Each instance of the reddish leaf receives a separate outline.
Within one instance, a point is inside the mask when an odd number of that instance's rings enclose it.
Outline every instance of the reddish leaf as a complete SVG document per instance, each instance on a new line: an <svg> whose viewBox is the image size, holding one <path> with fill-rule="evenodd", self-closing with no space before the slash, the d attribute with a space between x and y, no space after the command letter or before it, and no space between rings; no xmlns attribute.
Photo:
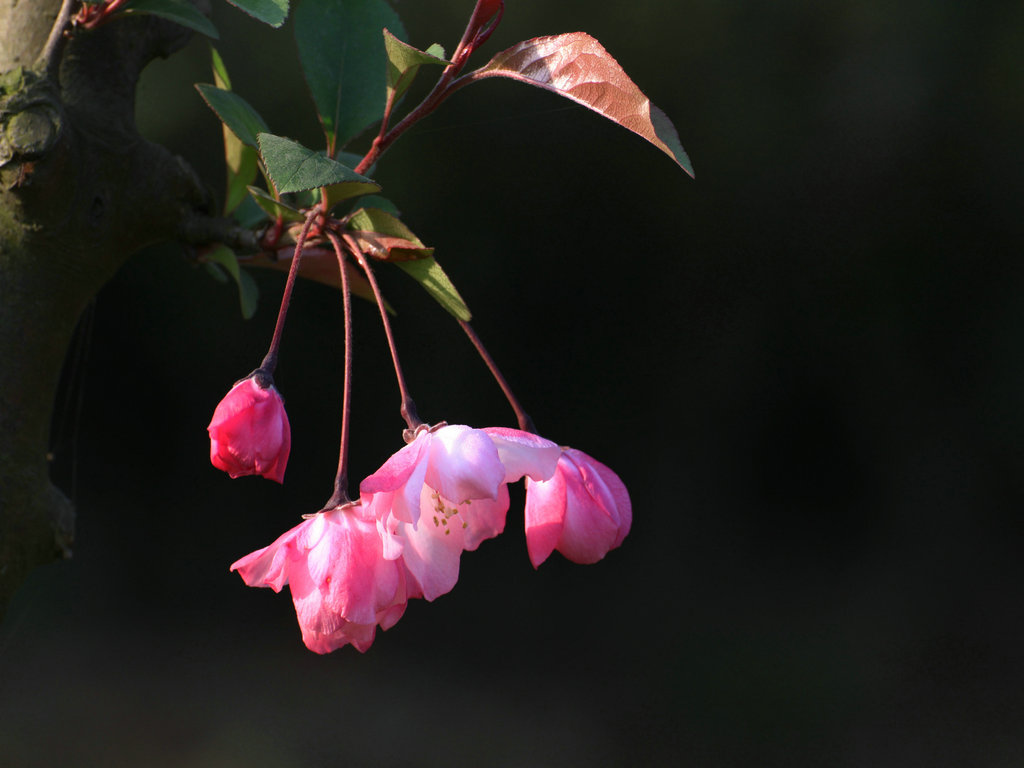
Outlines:
<svg viewBox="0 0 1024 768"><path fill-rule="evenodd" d="M473 74L474 79L495 76L506 77L540 87L568 98L606 117L644 138L674 159L683 170L693 177L692 167L669 118L644 95L615 60L595 38L581 32L535 38L522 42L498 54L485 66Z"/></svg>
<svg viewBox="0 0 1024 768"><path fill-rule="evenodd" d="M389 262L408 261L430 257L435 249L424 247L406 238L389 235L371 231L358 230L350 232L365 253L376 259Z"/></svg>
<svg viewBox="0 0 1024 768"><path fill-rule="evenodd" d="M332 249L313 246L308 246L304 249L299 269L299 275L304 278L313 280L337 289L341 289L341 284L337 257ZM247 267L268 268L287 273L290 268L294 248L291 246L278 249L275 258L265 252L238 257L239 263ZM366 278L350 264L346 263L350 288L353 294L375 303L373 291Z"/></svg>

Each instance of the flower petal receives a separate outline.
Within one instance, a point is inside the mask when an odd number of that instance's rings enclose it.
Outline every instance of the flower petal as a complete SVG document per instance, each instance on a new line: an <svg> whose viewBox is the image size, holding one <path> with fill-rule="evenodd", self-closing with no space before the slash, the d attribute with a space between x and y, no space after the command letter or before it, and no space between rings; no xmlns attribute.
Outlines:
<svg viewBox="0 0 1024 768"><path fill-rule="evenodd" d="M612 549L619 546L630 530L632 519L631 503L625 486L612 470L581 451L566 447L559 459L557 468L550 481L538 482L528 480L525 517L528 551L535 568L556 549L573 562L587 564L599 561Z"/></svg>
<svg viewBox="0 0 1024 768"><path fill-rule="evenodd" d="M375 518L359 504L318 513L283 535L270 546L241 559L233 565L248 584L273 586L276 591L288 583L305 645L316 652L325 654L349 642L363 652L372 644L377 624L383 621L389 628L401 617L409 596L405 566L399 561L385 559Z"/></svg>
<svg viewBox="0 0 1024 768"><path fill-rule="evenodd" d="M625 485L616 473L605 465L580 451L571 448L565 450L577 463L585 486L590 494L609 514L618 524L617 534L611 548L619 547L630 530L632 522L632 510L631 501Z"/></svg>
<svg viewBox="0 0 1024 768"><path fill-rule="evenodd" d="M288 581L288 562L295 554L295 540L303 535L313 521L305 520L279 537L270 545L241 558L230 566L229 571L237 571L247 585L255 587L270 587L278 593Z"/></svg>
<svg viewBox="0 0 1024 768"><path fill-rule="evenodd" d="M366 507L380 520L388 511L397 519L403 522L414 523L418 522L420 495L426 474L430 452L431 434L423 432L414 441L394 454L373 474L360 482L360 494Z"/></svg>
<svg viewBox="0 0 1024 768"><path fill-rule="evenodd" d="M523 475L539 481L548 479L554 474L562 449L551 441L534 434L522 430L498 427L490 427L483 430L491 437L505 470L505 483L517 482Z"/></svg>
<svg viewBox="0 0 1024 768"><path fill-rule="evenodd" d="M474 500L460 506L459 511L464 526L463 533L463 549L467 551L474 551L484 540L496 537L504 531L506 516L509 506L509 494L507 484L502 484L499 489L497 500L484 499Z"/></svg>
<svg viewBox="0 0 1024 768"><path fill-rule="evenodd" d="M431 434L430 456L425 479L426 484L446 498L459 503L474 499L496 499L499 485L504 481L505 471L493 442L485 432L462 425L448 425Z"/></svg>
<svg viewBox="0 0 1024 768"><path fill-rule="evenodd" d="M424 485L420 520L417 525L402 524L398 526L396 538L400 539L402 548L402 561L407 568L415 588L429 602L454 588L458 578L460 558L464 548L465 536L457 506Z"/></svg>
<svg viewBox="0 0 1024 768"><path fill-rule="evenodd" d="M602 559L613 546L618 530L618 519L610 517L606 510L591 497L580 479L569 476L566 481L567 497L566 511L562 532L556 548L568 559L579 564L592 564Z"/></svg>
<svg viewBox="0 0 1024 768"><path fill-rule="evenodd" d="M556 547L561 536L565 516L566 502L566 481L561 471L557 470L548 481L526 480L525 525L528 553L532 564L536 568L549 557Z"/></svg>

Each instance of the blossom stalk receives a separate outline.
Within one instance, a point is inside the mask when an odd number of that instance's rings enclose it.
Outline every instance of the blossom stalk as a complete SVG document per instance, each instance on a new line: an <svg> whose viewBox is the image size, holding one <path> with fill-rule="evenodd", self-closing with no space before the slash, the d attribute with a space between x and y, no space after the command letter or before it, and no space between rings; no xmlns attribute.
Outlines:
<svg viewBox="0 0 1024 768"><path fill-rule="evenodd" d="M393 334L384 301L373 271L364 254L354 239L349 235L343 233L342 238L366 275L372 290L381 315L383 327L387 338L401 398L400 412L407 425L406 436L407 442L411 441L424 423L419 417L407 386L398 356Z"/></svg>
<svg viewBox="0 0 1024 768"><path fill-rule="evenodd" d="M512 391L497 365L472 327L466 320L458 319L459 324L470 340L495 379L515 413L520 429L526 432L537 433L532 420Z"/></svg>
<svg viewBox="0 0 1024 768"><path fill-rule="evenodd" d="M345 345L342 414L342 420L338 466L336 475L333 495L326 505L325 509L339 507L351 502L348 492L348 481L347 474L349 439L352 356L352 325L351 296L343 249L337 235L331 231L326 234L333 247L338 260L344 308L344 341Z"/></svg>
<svg viewBox="0 0 1024 768"><path fill-rule="evenodd" d="M260 368L272 375L276 367L279 347L294 285L299 271L299 266L305 242L315 220L321 214L315 207L307 216L295 244L294 255L287 278L272 339L268 351L261 364Z"/></svg>

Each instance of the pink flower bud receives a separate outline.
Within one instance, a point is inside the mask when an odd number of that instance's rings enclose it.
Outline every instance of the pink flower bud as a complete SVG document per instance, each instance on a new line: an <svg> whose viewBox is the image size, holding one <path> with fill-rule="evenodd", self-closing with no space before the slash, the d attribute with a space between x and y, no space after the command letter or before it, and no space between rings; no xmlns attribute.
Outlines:
<svg viewBox="0 0 1024 768"><path fill-rule="evenodd" d="M599 561L612 549L618 547L630 530L632 519L631 501L624 484L612 470L581 451L565 447L560 457L554 475L546 481L526 480L525 522L528 551L532 564L537 567L556 549L573 562L587 564Z"/></svg>
<svg viewBox="0 0 1024 768"><path fill-rule="evenodd" d="M469 25L475 35L496 15L503 12L504 8L504 0L478 0L470 20Z"/></svg>
<svg viewBox="0 0 1024 768"><path fill-rule="evenodd" d="M273 386L261 387L257 381L258 375L253 375L237 383L221 401L215 410L208 430L211 440L210 460L215 467L227 472L233 479L245 475L260 475L282 483L290 450L290 427L281 396Z"/></svg>

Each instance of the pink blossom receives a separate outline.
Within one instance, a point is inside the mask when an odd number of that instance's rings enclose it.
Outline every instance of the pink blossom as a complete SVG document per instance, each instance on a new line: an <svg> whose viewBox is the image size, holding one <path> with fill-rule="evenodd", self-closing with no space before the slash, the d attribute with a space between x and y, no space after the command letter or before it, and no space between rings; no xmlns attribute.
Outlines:
<svg viewBox="0 0 1024 768"><path fill-rule="evenodd" d="M423 596L429 601L453 589L458 577L461 552L475 550L482 541L502 533L509 501L506 484L528 474L548 478L554 470L559 452L557 445L525 432L495 428L479 430L462 425L445 426L423 431L360 485L361 498L368 511L376 517L384 543L384 557L403 560Z"/></svg>
<svg viewBox="0 0 1024 768"><path fill-rule="evenodd" d="M442 425L433 429L422 429L413 441L391 456L379 470L359 484L361 496L381 510L384 505L397 520L413 524L419 521L421 491L425 485L457 503L475 499L496 499L506 473L493 442L485 432L462 425Z"/></svg>
<svg viewBox="0 0 1024 768"><path fill-rule="evenodd" d="M619 546L630 530L632 519L631 503L626 487L612 470L579 450L564 447L557 468L550 480L539 481L527 479L526 488L525 523L528 552L535 569L556 549L573 562L587 564L599 561L611 550Z"/></svg>
<svg viewBox="0 0 1024 768"><path fill-rule="evenodd" d="M317 513L282 535L269 546L243 557L231 566L249 586L269 586L277 593L288 583L291 592L304 643L310 650L324 654L350 643L361 652L365 652L373 642L377 625L385 630L394 625L404 613L408 599L418 594L409 592L408 576L401 562L384 558L381 538L374 519L359 503Z"/></svg>
<svg viewBox="0 0 1024 768"><path fill-rule="evenodd" d="M506 472L505 483L513 483L525 476L538 481L550 479L555 471L562 449L555 443L532 433L517 429L498 427L488 427L483 430L490 437L496 448Z"/></svg>
<svg viewBox="0 0 1024 768"><path fill-rule="evenodd" d="M260 475L282 483L290 450L290 427L282 398L272 384L263 386L258 382L259 374L255 374L236 383L215 409L208 431L211 439L210 457L214 466L228 473L233 478L245 475Z"/></svg>

